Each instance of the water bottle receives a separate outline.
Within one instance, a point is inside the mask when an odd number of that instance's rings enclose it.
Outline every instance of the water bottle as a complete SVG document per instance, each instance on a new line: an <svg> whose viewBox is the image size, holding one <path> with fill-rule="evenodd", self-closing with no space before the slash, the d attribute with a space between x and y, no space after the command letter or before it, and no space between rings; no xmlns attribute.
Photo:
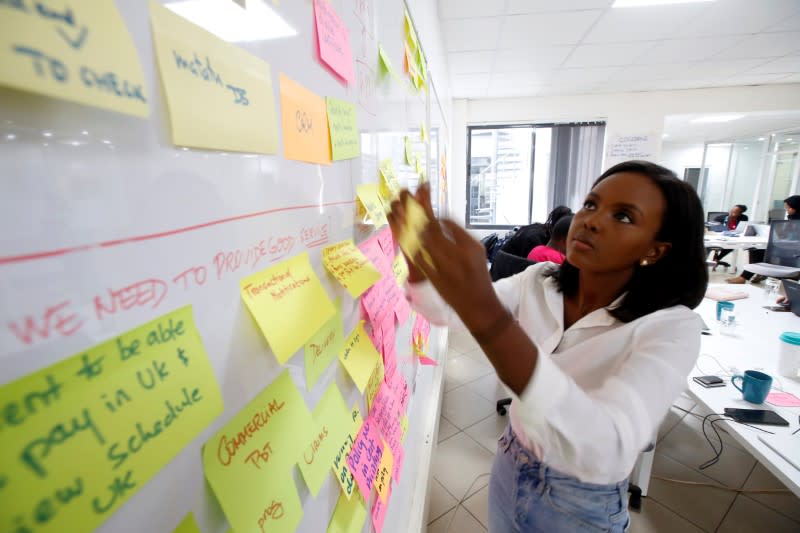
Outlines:
<svg viewBox="0 0 800 533"><path fill-rule="evenodd" d="M775 278L769 277L764 283L764 298L769 305L774 304L778 296L780 284L779 280Z"/></svg>

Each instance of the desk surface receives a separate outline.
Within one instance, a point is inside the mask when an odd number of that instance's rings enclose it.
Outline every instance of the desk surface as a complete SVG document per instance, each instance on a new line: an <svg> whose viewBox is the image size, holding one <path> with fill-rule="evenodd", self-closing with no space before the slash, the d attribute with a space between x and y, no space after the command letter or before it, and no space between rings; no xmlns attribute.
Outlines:
<svg viewBox="0 0 800 533"><path fill-rule="evenodd" d="M768 240L768 236L747 236L731 237L723 236L722 233L709 233L704 235L704 243L706 247L717 247L733 249L738 248L757 248L762 249L767 247Z"/></svg>
<svg viewBox="0 0 800 533"><path fill-rule="evenodd" d="M800 331L800 318L789 312L771 312L762 307L767 304L762 288L750 285L736 286L749 293L749 298L735 301L736 318L739 323L732 336L720 334L715 317L716 301L705 299L696 310L711 330L711 335L702 335L701 353L696 366L688 380L689 392L712 413L723 413L725 407L760 409L772 409L790 422L790 427L760 426L777 434L790 434L798 428L799 408L776 407L769 404L755 405L743 400L740 392L730 384L729 372L739 373L749 369L762 370L773 377L773 391L781 390L800 396L800 381L779 375L777 369L780 345L779 334L785 331ZM800 471L758 439L763 432L741 424L726 421L719 423L757 459L797 495L800 496ZM726 387L706 389L695 383L691 376L715 374L726 379ZM800 432L795 437L800 448ZM724 372L714 359L725 368Z"/></svg>

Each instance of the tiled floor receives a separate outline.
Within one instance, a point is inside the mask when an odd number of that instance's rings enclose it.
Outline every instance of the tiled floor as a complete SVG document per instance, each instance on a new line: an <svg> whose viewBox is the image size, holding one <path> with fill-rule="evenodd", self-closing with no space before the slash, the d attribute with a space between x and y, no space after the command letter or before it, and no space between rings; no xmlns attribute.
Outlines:
<svg viewBox="0 0 800 533"><path fill-rule="evenodd" d="M726 436L724 452L718 464L701 472L696 468L713 454L700 431L699 408L687 395L683 395L677 401L660 428L648 498L644 498L641 512L631 512L631 533L667 532L782 533L800 533L800 500L790 493L770 494L741 494L716 488L678 484L661 478L721 484L738 489L784 489L783 485L730 438ZM469 335L454 333L451 337L445 376L445 391L440 422L438 447L435 451L430 493L429 533L457 532L461 533L486 532L488 523L488 479L497 440L508 419L495 414L495 401L505 395L493 369Z"/></svg>

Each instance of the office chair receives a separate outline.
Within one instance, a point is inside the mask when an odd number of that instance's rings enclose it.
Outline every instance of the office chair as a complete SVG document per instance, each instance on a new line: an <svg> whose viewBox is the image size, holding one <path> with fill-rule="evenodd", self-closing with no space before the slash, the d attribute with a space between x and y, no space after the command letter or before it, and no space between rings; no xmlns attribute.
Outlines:
<svg viewBox="0 0 800 533"><path fill-rule="evenodd" d="M744 270L765 276L776 278L788 278L797 276L800 272L800 220L777 220L771 222L768 244L765 253L764 262L747 265Z"/></svg>
<svg viewBox="0 0 800 533"><path fill-rule="evenodd" d="M768 223L774 221L784 220L786 215L785 209L780 208L776 208L778 209L773 209L769 210L768 215Z"/></svg>
<svg viewBox="0 0 800 533"><path fill-rule="evenodd" d="M707 222L716 222L716 220L715 219L721 215L723 216L727 216L729 214L726 212L717 212L709 211L707 214Z"/></svg>
<svg viewBox="0 0 800 533"><path fill-rule="evenodd" d="M723 224L716 221L717 217L722 216L726 216L729 214L726 212L721 212L709 211L707 214L707 226L710 226L712 223ZM713 266L714 270L718 266L722 266L729 269L731 265L728 262L720 260L718 263L714 263L708 266ZM706 256L712 252L720 252L725 249L721 247L710 247L706 249Z"/></svg>

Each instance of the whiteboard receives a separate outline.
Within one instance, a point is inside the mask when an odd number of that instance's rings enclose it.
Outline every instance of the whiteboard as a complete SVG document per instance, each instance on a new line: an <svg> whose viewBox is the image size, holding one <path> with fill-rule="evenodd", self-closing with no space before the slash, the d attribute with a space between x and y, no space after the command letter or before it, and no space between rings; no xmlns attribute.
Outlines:
<svg viewBox="0 0 800 533"><path fill-rule="evenodd" d="M146 120L0 87L0 359L0 384L5 384L187 304L192 304L198 328L224 398L224 412L99 528L103 532L171 532L188 511L193 511L203 533L227 532L227 522L203 476L199 450L205 441L280 373L281 368L239 298L239 279L286 257L305 251L332 300L340 296L347 334L359 319L359 305L326 276L320 261L321 247L350 237L362 241L375 229L355 216L355 188L360 183L376 183L378 161L392 157L401 183L416 187L416 173L403 162L403 138L410 135L423 155L426 172L438 194L438 154L446 140L440 123L431 128L429 93L412 90L408 80L379 81L377 70L377 45L382 44L398 73L402 73L403 3L399 0L330 0L349 28L358 81L350 87L342 85L315 59L311 1L283 1L277 9L298 34L292 38L238 44L270 64L275 102L279 105L277 75L284 73L321 96L333 96L357 103L363 157L326 166L287 160L277 156L186 149L171 145L165 103L155 62L146 2L116 1L134 42L144 71L152 111ZM441 392L441 368L419 367L408 351L411 320L397 333L399 365L414 392L408 408L410 427L405 445L406 461L400 483L394 486L384 530L401 532L420 527L430 455ZM317 497L313 499L295 467L295 480L305 513L298 531L324 531L338 499L339 486L330 476ZM364 400L338 363L333 363L312 390L306 390L302 352L286 364L310 411L331 381L335 380L349 405ZM100 313L97 306L111 302L120 290L146 286L158 296L127 309ZM38 322L52 309L74 318L68 335L53 327L18 334L28 317ZM430 338L434 357L444 348L445 333L434 328ZM433 150L417 141L421 124L431 132ZM268 252L256 262L248 252L263 244ZM363 531L373 530L368 517ZM447 201L437 196L437 207Z"/></svg>

